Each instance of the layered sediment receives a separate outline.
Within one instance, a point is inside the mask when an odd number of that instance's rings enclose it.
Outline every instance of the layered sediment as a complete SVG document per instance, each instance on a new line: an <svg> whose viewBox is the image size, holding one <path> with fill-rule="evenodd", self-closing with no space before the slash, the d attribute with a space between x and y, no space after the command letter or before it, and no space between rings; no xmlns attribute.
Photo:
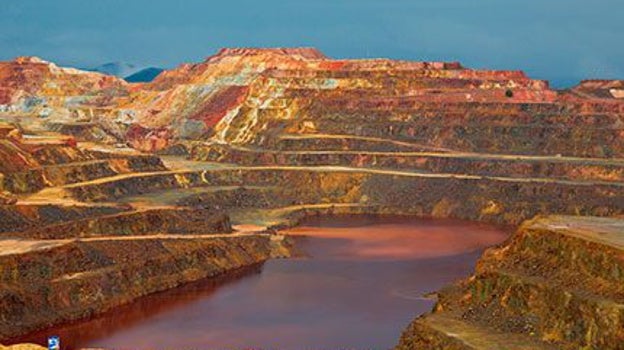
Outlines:
<svg viewBox="0 0 624 350"><path fill-rule="evenodd" d="M225 213L198 209L176 208L153 209L130 211L72 221L37 227L22 231L5 233L6 236L34 239L64 239L82 237L122 236L132 236L162 234L189 234L230 233L232 230L229 218Z"/></svg>
<svg viewBox="0 0 624 350"><path fill-rule="evenodd" d="M105 153L78 148L75 144L70 146L64 138L57 138L50 141L32 141L27 139L20 138L16 139L0 139L0 189L6 191L18 194L23 194L36 192L46 187L76 183L119 174L165 170L164 166L159 158L151 155L141 154Z"/></svg>
<svg viewBox="0 0 624 350"><path fill-rule="evenodd" d="M620 182L598 181L577 181L542 178L512 178L376 169L335 167L281 167L277 166L251 167L238 166L211 170L153 173L111 178L93 182L54 188L41 192L40 196L59 196L90 202L106 202L141 193L176 189L228 187L224 190L207 195L203 205L211 205L215 208L235 207L251 195L249 191L231 196L229 192L245 186L271 187L279 200L273 200L272 206L302 204L330 204L349 203L365 205L380 212L419 215L425 217L440 217L457 218L509 224L516 224L541 212L550 212L583 215L611 216L624 213L624 189ZM258 201L258 209L267 206Z"/></svg>
<svg viewBox="0 0 624 350"><path fill-rule="evenodd" d="M0 257L2 289L0 301L0 339L6 339L61 323L92 316L151 293L175 287L185 283L222 274L242 267L261 263L272 257L288 256L289 252L281 237L264 234L251 235L154 235L142 237L102 237L78 240L73 239L36 242L29 249L13 253L4 251ZM18 241L15 245L27 245L30 241Z"/></svg>
<svg viewBox="0 0 624 350"><path fill-rule="evenodd" d="M486 251L478 263L474 276L438 292L438 304L432 313L416 319L404 332L398 349L624 349L624 292L622 280L624 240L624 220L589 217L552 216L538 218L525 222L506 245Z"/></svg>
<svg viewBox="0 0 624 350"><path fill-rule="evenodd" d="M182 284L227 273L248 266L261 264L268 259L290 256L290 243L285 237L260 231L234 233L228 213L216 208L160 202L157 197L153 203L119 202L122 195L127 193L147 195L160 186L174 191L176 187L160 184L149 176L166 173L179 180L178 171L167 168L159 157L130 150L82 143L75 144L64 137L56 135L39 138L23 137L17 131L2 140L0 151L3 191L16 202L0 205L0 319L0 342L31 332L93 316L152 293L176 287ZM108 195L95 198L78 195L77 188L93 195L91 189L110 181L117 181ZM131 183L125 189L122 178L142 178L138 185Z"/></svg>
<svg viewBox="0 0 624 350"><path fill-rule="evenodd" d="M243 267L260 264L270 258L290 256L290 243L282 236L261 232L234 232L228 214L222 210L194 205L165 204L157 200L150 204L117 201L124 193L145 194L162 187L174 190L178 188L153 180L152 175L166 173L180 180L178 172L167 168L159 157L134 151L66 144L57 140L44 142L10 138L5 140L3 158L4 188L18 199L17 203L1 205L0 240L0 342L58 324L93 316L152 293L176 287L182 284L227 273ZM34 182L11 182L27 170L34 174ZM91 190L110 181L116 182L107 193ZM141 178L140 182L123 185L123 178ZM87 197L96 191L100 197Z"/></svg>

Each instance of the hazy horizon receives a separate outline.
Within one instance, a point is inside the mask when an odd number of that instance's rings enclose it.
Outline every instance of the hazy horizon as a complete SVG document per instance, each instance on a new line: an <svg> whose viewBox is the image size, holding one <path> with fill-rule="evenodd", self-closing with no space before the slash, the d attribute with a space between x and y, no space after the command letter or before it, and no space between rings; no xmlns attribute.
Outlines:
<svg viewBox="0 0 624 350"><path fill-rule="evenodd" d="M244 0L213 3L197 0L188 0L181 5L174 2L159 0L106 0L95 2L75 0L60 0L52 2L24 0L0 3L0 60L8 60L18 56L38 56L64 66L87 68L110 62L125 62L145 66L172 68L184 62L198 62L215 53L222 47L314 47L334 58L388 58L395 59L457 61L470 68L522 70L533 78L550 80L554 86L568 85L580 79L598 78L611 79L624 78L624 47L617 44L624 33L624 23L618 14L624 13L624 3L613 0L597 0L590 4L578 0L541 2L536 0L508 3L492 0L481 0L476 4L458 0L417 1L399 0L380 2L369 0L320 0L313 2L270 0L260 3Z"/></svg>

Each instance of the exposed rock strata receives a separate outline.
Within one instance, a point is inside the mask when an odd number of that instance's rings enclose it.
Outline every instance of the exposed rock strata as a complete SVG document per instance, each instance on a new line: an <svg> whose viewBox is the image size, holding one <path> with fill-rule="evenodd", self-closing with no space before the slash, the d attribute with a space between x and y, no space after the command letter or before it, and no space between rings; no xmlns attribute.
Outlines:
<svg viewBox="0 0 624 350"><path fill-rule="evenodd" d="M0 291L0 339L6 339L64 322L75 320L103 312L147 294L175 287L181 284L217 275L245 266L261 263L270 258L289 255L288 244L283 242L283 237L259 234L223 237L206 235L184 236L175 235L119 238L106 237L95 239L48 241L51 243L17 254L0 254L0 280L3 287Z"/></svg>
<svg viewBox="0 0 624 350"><path fill-rule="evenodd" d="M415 62L380 59L354 60L334 60L313 49L223 49L199 64L185 64L161 74L152 82L144 84L128 84L119 79L94 73L56 67L50 63L30 58L20 58L0 65L0 81L4 87L0 105L11 115L38 116L46 120L42 128L72 135L84 140L112 142L118 140L131 143L135 148L153 151L167 148L178 142L211 140L239 144L265 144L282 132L306 134L346 134L367 137L394 138L465 151L514 154L530 154L611 157L621 156L624 148L621 139L624 102L621 98L621 81L585 81L576 88L565 91L553 91L545 81L531 79L519 71L500 71L468 69L455 62Z"/></svg>
<svg viewBox="0 0 624 350"><path fill-rule="evenodd" d="M624 178L624 161L619 159L581 158L560 157L516 156L490 154L434 152L340 150L317 151L313 150L280 151L252 149L215 144L213 145L195 148L194 158L201 160L214 162L227 161L249 166L258 166L262 165L277 166L297 165L302 166L347 166L355 168L370 168L408 170L442 174L473 175L497 177L519 177L622 182Z"/></svg>
<svg viewBox="0 0 624 350"><path fill-rule="evenodd" d="M110 206L61 206L49 204L18 204L16 205L0 205L0 233L15 232L31 229L35 229L44 226L57 224L68 221L75 220L79 220L118 213L124 210L123 208Z"/></svg>
<svg viewBox="0 0 624 350"><path fill-rule="evenodd" d="M516 224L539 213L561 213L581 215L614 216L624 213L624 188L621 183L603 182L580 182L548 179L504 178L464 175L405 172L390 170L329 168L325 167L310 168L302 167L237 167L202 171L170 172L123 177L86 184L65 186L62 190L63 195L85 201L111 201L125 196L159 190L218 186L265 186L282 188L278 192L285 202L296 204L339 203L357 203L381 208L384 212L417 215L428 217L448 217L511 224ZM232 197L225 192L220 197L217 192L212 196L215 206L228 207L236 206L237 197Z"/></svg>
<svg viewBox="0 0 624 350"><path fill-rule="evenodd" d="M9 236L36 239L61 239L83 237L110 236L132 236L163 233L168 234L193 234L228 233L232 231L228 216L224 213L198 209L186 209L173 208L169 209L156 209L125 212L85 219L60 223L52 225L41 226L19 232L5 233Z"/></svg>
<svg viewBox="0 0 624 350"><path fill-rule="evenodd" d="M439 292L439 300L432 314L418 318L406 330L397 349L624 349L624 263L622 259L624 248L624 220L586 217L555 216L538 218L524 223L506 245L486 251L478 263L474 276Z"/></svg>
<svg viewBox="0 0 624 350"><path fill-rule="evenodd" d="M77 147L57 143L35 142L29 141L0 139L0 189L15 193L30 193L38 191L45 187L76 183L113 175L135 172L161 171L166 169L159 158L151 155L133 154L114 154L84 150Z"/></svg>
<svg viewBox="0 0 624 350"><path fill-rule="evenodd" d="M532 79L518 71L472 70L453 62L415 62L384 60L333 60L312 49L225 49L201 63L187 64L165 72L149 84L119 85L112 81L101 86L111 98L92 111L95 115L88 121L61 121L51 115L45 123L60 132L96 124L142 150L190 153L190 159L230 164L237 170L169 171L147 156L106 158L93 152L83 155L69 145L45 146L24 142L6 141L7 154L17 153L14 169L4 170L4 189L16 193L38 192L28 199L42 201L52 197L84 202L104 202L155 191L221 186L276 187L273 191L284 200L270 203L260 198L259 207L331 203L362 203L371 208L388 208L399 202L391 211L441 217L447 216L515 224L538 213L586 214L607 216L621 213L624 101L602 92L621 87L618 81L585 81L579 87L564 91L551 90L547 82ZM20 60L5 64L8 71L51 70L57 75L39 75L32 93L44 94L47 79L65 81L73 72L55 69L49 63ZM202 194L205 206L219 207L251 206L253 194L232 193L228 189ZM353 191L347 195L322 187L307 174L326 173L326 177ZM67 89L70 94L84 93L96 77L86 74L80 89ZM391 181L401 190L384 192L375 186L390 186ZM313 190L296 193L287 189L303 186ZM436 186L454 189L441 195ZM5 79L14 79L15 74L6 74Z"/></svg>

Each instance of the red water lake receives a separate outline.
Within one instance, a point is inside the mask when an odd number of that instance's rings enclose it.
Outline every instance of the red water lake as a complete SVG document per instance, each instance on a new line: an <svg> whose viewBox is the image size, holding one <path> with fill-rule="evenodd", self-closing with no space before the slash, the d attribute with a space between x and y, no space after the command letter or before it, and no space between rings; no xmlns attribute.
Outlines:
<svg viewBox="0 0 624 350"><path fill-rule="evenodd" d="M61 335L62 349L97 348L145 350L198 349L388 349L396 345L402 331L413 318L430 310L434 302L422 296L470 274L478 257L484 248L500 243L508 237L508 230L462 221L342 216L311 219L287 232L298 237L299 246L309 257L284 260L273 260L219 280L203 281L146 297L94 319L45 331L22 340L45 344L46 335Z"/></svg>

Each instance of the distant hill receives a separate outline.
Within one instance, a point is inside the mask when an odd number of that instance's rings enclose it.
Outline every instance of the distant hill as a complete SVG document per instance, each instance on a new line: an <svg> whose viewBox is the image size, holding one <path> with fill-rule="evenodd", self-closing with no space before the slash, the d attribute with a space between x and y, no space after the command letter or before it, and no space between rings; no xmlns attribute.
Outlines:
<svg viewBox="0 0 624 350"><path fill-rule="evenodd" d="M84 70L97 72L122 78L129 82L150 82L159 74L164 70L160 68L139 66L135 64L122 62L112 62L91 68L87 68Z"/></svg>
<svg viewBox="0 0 624 350"><path fill-rule="evenodd" d="M90 68L85 69L89 71L99 72L104 74L116 76L122 78L133 74L145 68L146 67L139 66L135 64L122 62L111 62L96 67Z"/></svg>
<svg viewBox="0 0 624 350"><path fill-rule="evenodd" d="M135 83L138 82L150 82L164 70L160 68L150 67L141 70L123 78L127 81Z"/></svg>

